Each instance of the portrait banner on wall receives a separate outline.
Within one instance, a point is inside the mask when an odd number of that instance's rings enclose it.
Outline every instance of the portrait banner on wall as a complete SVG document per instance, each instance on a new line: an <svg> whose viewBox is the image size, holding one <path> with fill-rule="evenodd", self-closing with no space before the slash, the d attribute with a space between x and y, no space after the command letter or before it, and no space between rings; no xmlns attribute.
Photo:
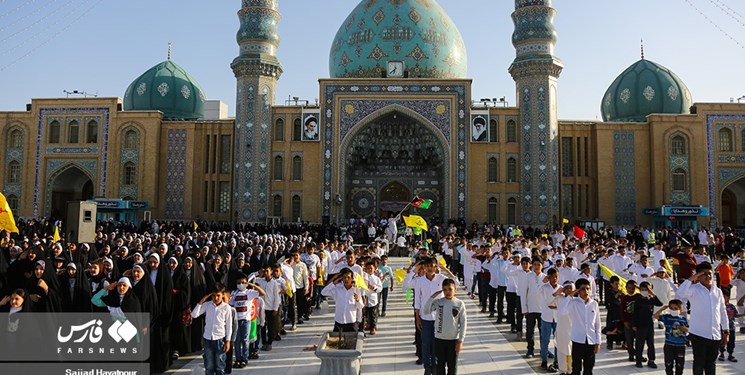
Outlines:
<svg viewBox="0 0 745 375"><path fill-rule="evenodd" d="M302 116L302 141L319 141L320 139L319 133L320 127L319 118L320 120L320 112L318 110L311 112L307 112L303 111Z"/></svg>
<svg viewBox="0 0 745 375"><path fill-rule="evenodd" d="M488 142L489 138L488 130L489 131L488 125L489 123L489 111L471 111L471 142Z"/></svg>

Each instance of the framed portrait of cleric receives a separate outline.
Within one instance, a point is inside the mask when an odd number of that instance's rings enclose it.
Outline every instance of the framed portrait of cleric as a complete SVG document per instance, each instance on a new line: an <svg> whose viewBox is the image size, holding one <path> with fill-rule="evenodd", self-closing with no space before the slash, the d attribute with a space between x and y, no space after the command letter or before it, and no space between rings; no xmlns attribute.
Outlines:
<svg viewBox="0 0 745 375"><path fill-rule="evenodd" d="M302 125L303 127L301 141L320 141L319 133L320 129L319 118L319 113L303 113L302 120L303 121Z"/></svg>
<svg viewBox="0 0 745 375"><path fill-rule="evenodd" d="M488 142L489 138L488 133L489 116L488 112L480 113L472 112L471 117L471 142Z"/></svg>

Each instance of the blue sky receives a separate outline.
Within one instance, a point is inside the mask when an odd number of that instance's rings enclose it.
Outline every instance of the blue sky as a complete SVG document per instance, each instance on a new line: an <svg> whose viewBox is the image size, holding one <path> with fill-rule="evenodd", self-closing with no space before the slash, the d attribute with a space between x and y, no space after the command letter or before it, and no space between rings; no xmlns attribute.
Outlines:
<svg viewBox="0 0 745 375"><path fill-rule="evenodd" d="M238 52L235 34L238 29L239 0L0 0L0 96L0 111L23 110L32 98L65 97L63 90L80 90L106 97L122 96L130 82L150 67L166 59L168 41L173 41L173 61L185 68L200 83L208 98L227 102L232 116L235 105L235 80L229 65ZM745 60L745 2L737 0L554 0L557 11L556 26L559 36L556 53L566 66L559 82L559 118L593 120L600 118L600 101L606 89L618 74L640 58L640 39L644 39L645 57L671 69L687 84L696 102L725 102L745 95L743 64ZM318 79L328 77L328 52L333 37L346 16L357 4L358 0L280 0L281 23L279 57L285 69L277 88L277 103L282 104L290 95L313 101L318 97ZM507 70L515 55L511 44L513 0L439 0L458 26L467 46L470 78L474 79L473 98L506 96L509 103L514 104L515 86ZM724 32L720 31L694 8L692 4Z"/></svg>

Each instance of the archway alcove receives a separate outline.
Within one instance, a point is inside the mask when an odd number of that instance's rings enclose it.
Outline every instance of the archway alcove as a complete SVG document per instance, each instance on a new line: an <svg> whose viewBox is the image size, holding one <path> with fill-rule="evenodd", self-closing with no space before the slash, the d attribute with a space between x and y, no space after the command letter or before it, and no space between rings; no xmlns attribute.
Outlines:
<svg viewBox="0 0 745 375"><path fill-rule="evenodd" d="M75 166L71 166L60 173L53 177L50 185L51 193L51 215L66 221L67 209L67 202L72 201L79 201L91 199L94 191L92 179L83 171Z"/></svg>
<svg viewBox="0 0 745 375"><path fill-rule="evenodd" d="M721 225L734 227L745 226L745 177L743 177L726 186L721 195Z"/></svg>

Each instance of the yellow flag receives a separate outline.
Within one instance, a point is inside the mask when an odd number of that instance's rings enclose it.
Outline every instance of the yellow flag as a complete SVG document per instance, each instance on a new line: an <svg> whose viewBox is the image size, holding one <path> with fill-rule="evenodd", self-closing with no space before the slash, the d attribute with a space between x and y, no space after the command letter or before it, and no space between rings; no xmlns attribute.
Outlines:
<svg viewBox="0 0 745 375"><path fill-rule="evenodd" d="M363 277L359 273L355 273L355 277L354 279L356 288L357 287L359 287L363 289L368 289L367 283L365 281Z"/></svg>
<svg viewBox="0 0 745 375"><path fill-rule="evenodd" d="M285 294L292 299L294 292L291 285L289 280L285 280L286 289L285 290Z"/></svg>
<svg viewBox="0 0 745 375"><path fill-rule="evenodd" d="M443 258L439 258L438 260L439 264L443 265L441 266L446 266L447 264L445 259Z"/></svg>
<svg viewBox="0 0 745 375"><path fill-rule="evenodd" d="M428 226L426 221L420 216L416 215L411 215L409 216L404 216L404 220L407 227L418 228L424 230L428 230Z"/></svg>
<svg viewBox="0 0 745 375"><path fill-rule="evenodd" d="M568 224L569 222L570 221L566 218L563 218L562 220L564 224Z"/></svg>
<svg viewBox="0 0 745 375"><path fill-rule="evenodd" d="M53 236L53 240L55 243L60 241L61 239L60 235L59 234L59 227L55 225Z"/></svg>
<svg viewBox="0 0 745 375"><path fill-rule="evenodd" d="M4 229L9 232L20 233L17 227L10 207L5 196L0 192L0 230Z"/></svg>
<svg viewBox="0 0 745 375"><path fill-rule="evenodd" d="M199 227L196 221L195 222L194 220L193 225L195 232L198 228Z"/></svg>
<svg viewBox="0 0 745 375"><path fill-rule="evenodd" d="M626 288L627 279L624 278L617 274L613 271L605 266L599 263L598 264L598 265L606 276L607 276L609 280L612 276L617 276L619 279L619 289L622 290L625 294Z"/></svg>
<svg viewBox="0 0 745 375"><path fill-rule="evenodd" d="M396 269L394 272L394 277L396 281L398 284L402 284L406 276L406 271L403 269Z"/></svg>

